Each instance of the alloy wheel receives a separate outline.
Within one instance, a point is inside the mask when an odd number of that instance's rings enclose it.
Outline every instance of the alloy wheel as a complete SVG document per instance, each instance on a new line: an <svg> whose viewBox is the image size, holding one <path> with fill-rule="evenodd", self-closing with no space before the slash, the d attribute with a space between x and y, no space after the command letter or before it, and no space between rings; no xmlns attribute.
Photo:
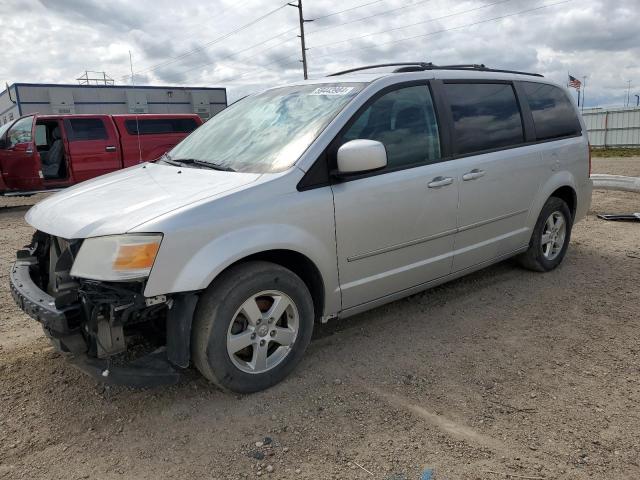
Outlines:
<svg viewBox="0 0 640 480"><path fill-rule="evenodd" d="M227 334L227 351L234 365L244 372L254 374L264 373L278 366L291 352L299 331L299 315L295 304L289 296L282 292L273 290L259 292L247 299L236 312L229 326Z"/></svg>

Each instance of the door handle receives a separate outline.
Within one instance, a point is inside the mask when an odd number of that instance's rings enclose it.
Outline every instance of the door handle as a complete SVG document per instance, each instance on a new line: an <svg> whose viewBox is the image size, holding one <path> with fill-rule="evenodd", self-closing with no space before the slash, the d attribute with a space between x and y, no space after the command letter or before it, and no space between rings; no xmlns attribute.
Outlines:
<svg viewBox="0 0 640 480"><path fill-rule="evenodd" d="M463 181L467 181L474 180L481 177L485 175L485 171L477 169L473 169L473 170L467 173L462 176Z"/></svg>
<svg viewBox="0 0 640 480"><path fill-rule="evenodd" d="M428 185L429 188L438 188L449 185L453 183L453 178L451 177L446 177L438 176L433 179Z"/></svg>
<svg viewBox="0 0 640 480"><path fill-rule="evenodd" d="M114 152L116 151L116 147L114 146L106 146L105 149L106 152Z"/></svg>

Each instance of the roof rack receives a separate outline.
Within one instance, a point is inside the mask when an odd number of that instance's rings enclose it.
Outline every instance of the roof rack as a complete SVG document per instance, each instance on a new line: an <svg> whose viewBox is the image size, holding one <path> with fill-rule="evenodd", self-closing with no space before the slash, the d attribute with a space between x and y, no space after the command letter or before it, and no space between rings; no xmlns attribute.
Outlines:
<svg viewBox="0 0 640 480"><path fill-rule="evenodd" d="M349 69L328 75L329 76L337 76L359 71L385 67L400 67L393 70L393 73L400 73L433 70L448 70L471 71L479 71L499 73L507 73L540 77L544 76L540 74L510 70L496 69L489 68L482 64L469 64L447 65L436 65L430 62L404 62L400 63L391 63L371 65Z"/></svg>

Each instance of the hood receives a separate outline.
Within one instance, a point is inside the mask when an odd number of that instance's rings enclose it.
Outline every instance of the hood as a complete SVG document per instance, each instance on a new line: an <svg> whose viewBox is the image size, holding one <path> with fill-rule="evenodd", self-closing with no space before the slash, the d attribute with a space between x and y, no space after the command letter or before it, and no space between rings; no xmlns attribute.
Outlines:
<svg viewBox="0 0 640 480"><path fill-rule="evenodd" d="M159 216L197 201L230 193L258 179L261 174L228 172L196 168L185 168L147 163L109 174L77 185L54 195L38 203L27 212L25 218L28 223L38 230L67 239L125 233L137 226Z"/></svg>

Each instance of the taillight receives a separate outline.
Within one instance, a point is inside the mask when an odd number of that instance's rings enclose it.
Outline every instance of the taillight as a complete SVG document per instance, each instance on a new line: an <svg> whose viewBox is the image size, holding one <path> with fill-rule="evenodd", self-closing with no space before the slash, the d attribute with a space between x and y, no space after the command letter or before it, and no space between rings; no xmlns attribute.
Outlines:
<svg viewBox="0 0 640 480"><path fill-rule="evenodd" d="M588 145L588 150L589 168L589 176L591 176L592 168L592 164L591 147L589 142Z"/></svg>

